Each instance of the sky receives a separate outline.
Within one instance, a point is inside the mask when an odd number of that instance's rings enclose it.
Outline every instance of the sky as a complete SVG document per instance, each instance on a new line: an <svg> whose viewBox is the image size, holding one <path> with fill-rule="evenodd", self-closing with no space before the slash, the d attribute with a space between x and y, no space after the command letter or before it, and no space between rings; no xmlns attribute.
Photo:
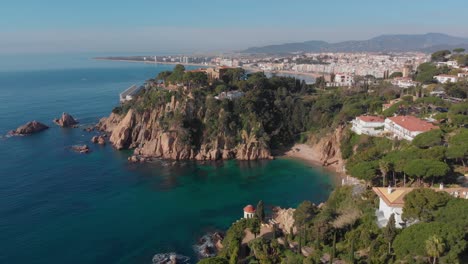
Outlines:
<svg viewBox="0 0 468 264"><path fill-rule="evenodd" d="M348 40L362 40L385 34L421 34L431 32L443 33L468 38L468 22L465 17L468 12L468 0L462 0L320 0L188 0L30 0L0 0L0 53L50 53L73 52L157 52L161 53L204 52L221 52L241 50L253 46L312 40L322 40L333 42Z"/></svg>

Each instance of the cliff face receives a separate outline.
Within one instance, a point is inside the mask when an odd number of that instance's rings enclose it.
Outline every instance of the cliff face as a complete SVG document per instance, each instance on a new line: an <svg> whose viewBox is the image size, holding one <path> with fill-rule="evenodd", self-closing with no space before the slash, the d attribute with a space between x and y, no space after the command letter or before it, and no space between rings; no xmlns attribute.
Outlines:
<svg viewBox="0 0 468 264"><path fill-rule="evenodd" d="M206 123L207 119L206 109L202 106L196 106L190 98L176 100L173 95L170 102L164 105L142 111L131 109L123 115L113 113L107 118L102 118L96 127L111 134L109 140L116 149L134 149L134 161L143 160L149 158L159 158L175 160L211 160L230 159L247 160L272 159L269 148L254 136L245 131L240 131L241 137L236 141L233 136L223 131L217 131L214 136L207 133L207 129L198 123Z"/></svg>
<svg viewBox="0 0 468 264"><path fill-rule="evenodd" d="M333 131L320 138L312 138L311 142L313 142L311 145L313 152L317 153L317 159L323 166L330 167L334 168L335 171L340 172L344 172L344 161L342 157L340 148L341 144L341 140L346 126L340 126Z"/></svg>

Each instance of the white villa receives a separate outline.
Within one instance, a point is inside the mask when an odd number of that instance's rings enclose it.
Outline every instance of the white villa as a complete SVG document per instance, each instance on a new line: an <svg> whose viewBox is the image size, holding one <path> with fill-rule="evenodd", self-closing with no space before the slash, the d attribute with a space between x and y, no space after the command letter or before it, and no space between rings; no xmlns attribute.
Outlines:
<svg viewBox="0 0 468 264"><path fill-rule="evenodd" d="M434 75L434 79L435 79L440 83L455 83L457 82L459 77L454 75L450 75L443 74L435 76Z"/></svg>
<svg viewBox="0 0 468 264"><path fill-rule="evenodd" d="M359 135L364 134L372 136L377 136L381 134L382 134L384 126L384 119L380 117L376 116L366 116L362 115L364 116L359 116L355 118L352 122L352 126L351 130L357 134Z"/></svg>
<svg viewBox="0 0 468 264"><path fill-rule="evenodd" d="M327 83L327 87L348 87L353 85L354 83L354 75L350 74L342 73L337 73L332 81L333 82Z"/></svg>
<svg viewBox="0 0 468 264"><path fill-rule="evenodd" d="M421 83L414 81L409 77L397 77L392 80L391 79L391 84L397 86L401 88L407 88L417 86Z"/></svg>
<svg viewBox="0 0 468 264"><path fill-rule="evenodd" d="M251 205L246 205L248 206L244 207L243 212L244 210L244 218L248 219L251 218L255 217L255 208Z"/></svg>
<svg viewBox="0 0 468 264"><path fill-rule="evenodd" d="M384 132L391 134L394 138L401 139L405 139L411 141L418 135L425 132L438 128L438 127L429 122L425 121L413 116L396 116L385 119L384 126Z"/></svg>
<svg viewBox="0 0 468 264"><path fill-rule="evenodd" d="M379 208L376 212L378 226L382 227L386 226L391 215L394 214L395 218L395 225L398 229L408 225L402 218L403 209L404 205L404 197L409 193L416 188L406 187L402 187L394 188L390 187L374 187L373 190L380 198L379 204ZM442 183L439 188L432 188L433 190L438 191L443 191L447 192L453 196L459 198L468 199L468 188L444 188Z"/></svg>

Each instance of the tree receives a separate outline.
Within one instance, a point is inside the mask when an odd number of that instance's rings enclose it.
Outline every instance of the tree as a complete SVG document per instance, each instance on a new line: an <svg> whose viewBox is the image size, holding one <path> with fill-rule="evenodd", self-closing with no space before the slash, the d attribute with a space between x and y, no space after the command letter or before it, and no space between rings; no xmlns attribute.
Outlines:
<svg viewBox="0 0 468 264"><path fill-rule="evenodd" d="M315 86L318 88L324 88L326 84L325 78L323 76L319 76L321 77L316 78L315 82Z"/></svg>
<svg viewBox="0 0 468 264"><path fill-rule="evenodd" d="M435 82L433 76L437 75L439 73L437 68L434 64L427 62L428 63L423 63L418 66L416 73L415 80L424 84L428 84L433 83Z"/></svg>
<svg viewBox="0 0 468 264"><path fill-rule="evenodd" d="M262 200L260 200L257 205L256 212L255 211L257 218L261 221L259 222L263 222L265 218L264 204Z"/></svg>
<svg viewBox="0 0 468 264"><path fill-rule="evenodd" d="M256 238L259 233L260 235L261 228L261 224L259 219L255 218L251 219L251 224L250 229L252 233L253 233L255 238Z"/></svg>
<svg viewBox="0 0 468 264"><path fill-rule="evenodd" d="M439 145L442 143L442 133L439 129L436 129L417 135L412 142L412 144L420 148L427 148Z"/></svg>
<svg viewBox="0 0 468 264"><path fill-rule="evenodd" d="M451 170L446 163L437 160L429 159L415 159L408 162L404 168L404 172L413 178L417 178L418 180L425 179L432 179L433 182L435 178L444 176Z"/></svg>
<svg viewBox="0 0 468 264"><path fill-rule="evenodd" d="M451 197L448 193L444 192L437 192L431 189L425 188L420 188L412 191L404 197L405 205L404 203L402 218L408 220L412 221L417 220L425 222L431 221L434 217L436 211L447 204Z"/></svg>
<svg viewBox="0 0 468 264"><path fill-rule="evenodd" d="M468 157L468 129L460 129L458 132L449 139L449 145L447 149L446 155L449 159L453 159L460 160L463 165L464 168L466 168L466 164L465 161Z"/></svg>
<svg viewBox="0 0 468 264"><path fill-rule="evenodd" d="M297 208L293 213L293 217L295 221L295 225L299 228L300 228L306 224L306 223L312 219L312 217L316 215L317 211L317 209L315 205L309 201L303 201Z"/></svg>
<svg viewBox="0 0 468 264"><path fill-rule="evenodd" d="M331 248L330 259L330 264L334 264L333 263L336 253L336 231L334 231L333 235L332 250Z"/></svg>
<svg viewBox="0 0 468 264"><path fill-rule="evenodd" d="M375 162L371 161L365 161L356 164L349 169L349 173L354 177L364 180L368 183L372 181L376 174L376 167Z"/></svg>
<svg viewBox="0 0 468 264"><path fill-rule="evenodd" d="M468 104L466 101L465 103L455 104L453 104L450 108L448 113L448 117L451 123L455 126L457 126L462 127L467 125L468 123Z"/></svg>
<svg viewBox="0 0 468 264"><path fill-rule="evenodd" d="M403 73L401 72L394 72L388 77L391 79L398 77L403 77Z"/></svg>
<svg viewBox="0 0 468 264"><path fill-rule="evenodd" d="M435 52L431 55L431 61L436 62L447 61L446 56L451 54L452 53L448 50L443 50Z"/></svg>
<svg viewBox="0 0 468 264"><path fill-rule="evenodd" d="M382 174L382 186L386 186L387 182L386 178L387 174L388 173L390 169L390 165L387 161L382 159L382 160L379 161L379 168Z"/></svg>
<svg viewBox="0 0 468 264"><path fill-rule="evenodd" d="M428 240L427 239L425 245L426 251L429 257L434 259L432 263L435 264L437 260L440 256L445 250L445 245L442 239L436 235L432 235Z"/></svg>
<svg viewBox="0 0 468 264"><path fill-rule="evenodd" d="M382 231L384 238L388 244L388 252L390 255L391 251L391 245L393 241L396 236L397 232L395 224L395 218L394 214L392 214L389 219L386 226Z"/></svg>
<svg viewBox="0 0 468 264"><path fill-rule="evenodd" d="M157 80L161 81L165 83L167 78L173 73L170 71L163 71L161 72L157 75L156 80Z"/></svg>
<svg viewBox="0 0 468 264"><path fill-rule="evenodd" d="M458 53L462 53L466 50L463 48L456 48L452 50L454 51L452 52Z"/></svg>

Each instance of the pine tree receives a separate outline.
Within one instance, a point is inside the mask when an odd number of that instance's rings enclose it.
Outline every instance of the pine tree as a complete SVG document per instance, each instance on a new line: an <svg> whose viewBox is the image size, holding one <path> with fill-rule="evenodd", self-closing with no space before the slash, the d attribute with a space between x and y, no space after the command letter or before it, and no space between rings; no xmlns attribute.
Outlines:
<svg viewBox="0 0 468 264"><path fill-rule="evenodd" d="M332 264L333 263L336 252L336 231L334 231L333 238L332 250L330 256L330 264Z"/></svg>
<svg viewBox="0 0 468 264"><path fill-rule="evenodd" d="M258 219L262 222L264 222L265 217L264 204L262 200L260 200L257 205L256 211L256 215Z"/></svg>
<svg viewBox="0 0 468 264"><path fill-rule="evenodd" d="M397 232L395 224L395 218L394 214L392 214L389 219L387 225L383 230L383 234L384 238L388 244L388 252L390 255L391 251L391 245L395 237Z"/></svg>
<svg viewBox="0 0 468 264"><path fill-rule="evenodd" d="M355 253L354 237L351 241L349 256L349 260L351 264L354 264L355 262L355 258L354 251Z"/></svg>

